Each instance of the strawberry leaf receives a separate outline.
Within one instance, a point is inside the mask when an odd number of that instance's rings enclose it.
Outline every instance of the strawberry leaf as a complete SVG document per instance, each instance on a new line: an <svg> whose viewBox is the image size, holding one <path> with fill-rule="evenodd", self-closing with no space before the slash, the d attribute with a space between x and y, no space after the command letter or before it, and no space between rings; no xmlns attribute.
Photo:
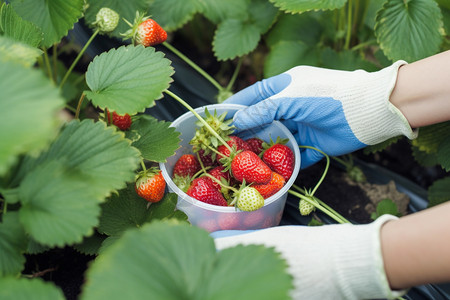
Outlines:
<svg viewBox="0 0 450 300"><path fill-rule="evenodd" d="M119 23L117 27L110 35L115 37L122 38L121 33L125 33L130 27L123 19L125 19L132 24L136 16L136 11L146 12L148 8L148 0L129 0L125 1L121 0L96 0L94 1L88 1L89 5L85 13L85 20L87 24L93 24L96 20L96 16L99 10L104 7L110 8L118 13L120 17Z"/></svg>
<svg viewBox="0 0 450 300"><path fill-rule="evenodd" d="M439 163L447 172L450 171L450 137L446 137L439 145L439 147L437 153L437 158Z"/></svg>
<svg viewBox="0 0 450 300"><path fill-rule="evenodd" d="M28 234L39 243L49 246L61 246L81 241L83 236L92 234L93 227L97 225L100 209L98 199L95 190L91 188L92 182L89 178L80 173L66 167L64 162L56 160L41 164L25 176L19 188L19 194L22 206L19 211L20 220Z"/></svg>
<svg viewBox="0 0 450 300"><path fill-rule="evenodd" d="M287 264L274 249L261 246L241 246L216 252L213 240L205 230L182 223L157 221L147 224L141 228L128 231L112 245L105 249L88 270L86 283L83 287L83 299L87 300L103 298L118 299L129 297L129 290L133 291L135 298L145 298L149 295L156 299L289 299L288 292L292 285L292 277L286 273ZM232 278L233 288L230 289L230 282L223 278Z"/></svg>
<svg viewBox="0 0 450 300"><path fill-rule="evenodd" d="M204 16L212 22L218 24L223 21L229 18L242 19L246 18L248 7L250 0L229 0L225 1L215 0L205 0L201 2L203 8L202 12Z"/></svg>
<svg viewBox="0 0 450 300"><path fill-rule="evenodd" d="M3 216L2 224L0 222L0 276L11 275L15 276L21 272L24 266L25 258L23 255L27 246L27 238L24 230L19 221L19 217L17 212L9 212ZM0 292L0 299L1 295L1 289Z"/></svg>
<svg viewBox="0 0 450 300"><path fill-rule="evenodd" d="M25 67L30 67L35 64L37 59L43 52L40 50L23 43L17 42L10 38L2 36L0 36L0 61L11 61L20 64Z"/></svg>
<svg viewBox="0 0 450 300"><path fill-rule="evenodd" d="M420 132L418 137L414 140L412 142L413 145L419 148L419 150L423 151L427 153L435 153L438 151L440 143L445 139L450 138L450 122L444 122L433 125L427 126L420 128Z"/></svg>
<svg viewBox="0 0 450 300"><path fill-rule="evenodd" d="M28 21L24 20L14 11L10 5L3 4L0 10L0 27L4 34L6 36L10 37L15 40L23 43L27 44L32 47L38 47L43 39L43 34L40 28Z"/></svg>
<svg viewBox="0 0 450 300"><path fill-rule="evenodd" d="M347 0L325 0L321 1L311 0L268 0L271 2L277 7L286 12L291 13L301 13L306 11L317 10L331 10L340 8L344 6Z"/></svg>
<svg viewBox="0 0 450 300"><path fill-rule="evenodd" d="M450 200L450 177L448 177L441 179L437 180L432 184L428 190L429 207L435 206Z"/></svg>
<svg viewBox="0 0 450 300"><path fill-rule="evenodd" d="M443 24L441 11L435 1L421 0L412 1L394 0L387 0L382 9L377 12L375 31L376 36L381 48L387 57L393 61L401 59L411 62L430 56L438 52L442 41Z"/></svg>
<svg viewBox="0 0 450 300"><path fill-rule="evenodd" d="M30 279L24 278L5 277L0 279L0 299L11 299L12 295L15 300L26 300L30 299L41 300L64 300L65 298L63 293L61 289L51 282L47 282L39 278Z"/></svg>
<svg viewBox="0 0 450 300"><path fill-rule="evenodd" d="M176 209L178 198L177 194L173 193L167 193L163 200L159 202L152 204L149 208L149 213L146 221L151 221L159 219L160 220L165 219L172 218L176 219L180 221L187 221L188 218L186 214L181 211Z"/></svg>
<svg viewBox="0 0 450 300"><path fill-rule="evenodd" d="M94 234L88 237L85 237L81 243L73 245L73 248L79 252L86 255L97 255L102 244L106 237L105 235L102 235L96 231L95 230Z"/></svg>
<svg viewBox="0 0 450 300"><path fill-rule="evenodd" d="M173 127L170 127L170 122L159 121L153 117L147 115L139 117L139 119L132 123L131 130L126 134L134 136L136 131L140 138L132 143L132 145L141 151L142 157L149 161L160 162L166 162L167 157L174 155L176 150L179 148L179 140L180 133L176 131Z"/></svg>
<svg viewBox="0 0 450 300"><path fill-rule="evenodd" d="M41 72L31 70L10 62L2 62L0 58L0 88L2 95L2 101L0 101L0 127L4 129L0 131L0 176L5 174L10 166L14 163L18 155L30 152L36 152L47 146L50 141L56 134L59 124L56 113L63 107L63 102L59 95L58 90L45 78Z"/></svg>
<svg viewBox="0 0 450 300"><path fill-rule="evenodd" d="M86 75L86 81L91 91L85 91L86 96L97 106L104 110L107 108L111 111L115 111L121 115L126 113L133 115L138 112L142 112L147 108L155 105L155 100L162 98L162 92L168 88L172 79L173 69L170 65L170 60L164 58L164 53L160 52L156 52L154 48L148 47L128 45L117 49L113 49L96 57L89 66Z"/></svg>
<svg viewBox="0 0 450 300"><path fill-rule="evenodd" d="M84 0L73 0L69 1L65 0L54 0L50 1L46 0L11 0L10 3L19 16L26 20L31 22L40 28L44 32L44 37L41 46L49 48L55 43L59 42L63 37L67 35L69 30L72 29L74 25L82 15Z"/></svg>
<svg viewBox="0 0 450 300"><path fill-rule="evenodd" d="M200 1L196 0L186 0L182 1L176 0L154 0L150 5L149 11L150 11L153 19L161 26L167 31L173 31L180 28L185 24L192 19L195 14L201 11L202 7Z"/></svg>

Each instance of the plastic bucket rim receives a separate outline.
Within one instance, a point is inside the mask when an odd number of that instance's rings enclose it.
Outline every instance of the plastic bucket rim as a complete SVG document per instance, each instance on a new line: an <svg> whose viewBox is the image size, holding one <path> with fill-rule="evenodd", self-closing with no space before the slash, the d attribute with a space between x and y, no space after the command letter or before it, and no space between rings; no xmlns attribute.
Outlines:
<svg viewBox="0 0 450 300"><path fill-rule="evenodd" d="M280 122L275 120L272 124L274 124L280 128L287 137L294 145L294 149L290 149L294 152L295 161L294 170L291 177L285 184L282 189L264 201L264 207L268 206L277 200L284 198L295 181L300 170L301 160L300 152L297 141L290 131ZM228 207L214 205L203 202L189 196L176 186L167 170L164 163L160 163L159 165L163 175L170 190L174 192L185 201L195 206L202 208L206 210L224 213L247 213L249 212L238 210L237 208L228 206ZM238 110L248 106L237 104L223 104L213 104L201 106L194 109L197 113L203 113L206 108L211 108L216 109L219 107L226 106L226 108ZM171 123L170 127L177 127L177 125L186 119L192 117L192 112L188 111L180 116Z"/></svg>

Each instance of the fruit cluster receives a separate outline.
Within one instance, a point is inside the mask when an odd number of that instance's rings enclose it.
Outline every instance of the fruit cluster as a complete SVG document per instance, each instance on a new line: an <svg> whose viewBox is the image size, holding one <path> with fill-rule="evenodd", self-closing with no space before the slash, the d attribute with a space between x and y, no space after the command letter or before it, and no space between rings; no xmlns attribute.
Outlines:
<svg viewBox="0 0 450 300"><path fill-rule="evenodd" d="M195 134L191 140L192 152L181 156L173 167L172 179L177 186L188 195L198 200L209 204L221 206L234 206L243 211L255 211L264 206L264 200L278 192L291 177L294 169L295 159L293 151L285 144L288 140L278 138L274 141L264 141L256 136L245 140L234 134L235 129L231 124L231 120L225 120L226 113L218 116L216 112L212 115L205 109L205 123L198 122Z"/></svg>

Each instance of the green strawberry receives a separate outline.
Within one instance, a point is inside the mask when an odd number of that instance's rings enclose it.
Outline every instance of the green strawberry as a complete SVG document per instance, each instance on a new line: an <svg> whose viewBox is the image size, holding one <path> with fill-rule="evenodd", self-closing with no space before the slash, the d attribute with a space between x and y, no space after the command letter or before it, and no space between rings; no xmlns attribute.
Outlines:
<svg viewBox="0 0 450 300"><path fill-rule="evenodd" d="M96 21L92 24L96 27L97 27L100 33L109 33L115 30L119 22L120 17L118 13L111 9L106 7L102 7L98 12L96 16Z"/></svg>
<svg viewBox="0 0 450 300"><path fill-rule="evenodd" d="M306 216L310 214L311 212L315 210L315 207L311 204L305 200L303 199L301 199L299 203L299 210L301 215Z"/></svg>
<svg viewBox="0 0 450 300"><path fill-rule="evenodd" d="M254 188L250 186L246 186L238 192L237 200L236 205L240 210L245 211L254 211L264 206L264 199L262 195Z"/></svg>

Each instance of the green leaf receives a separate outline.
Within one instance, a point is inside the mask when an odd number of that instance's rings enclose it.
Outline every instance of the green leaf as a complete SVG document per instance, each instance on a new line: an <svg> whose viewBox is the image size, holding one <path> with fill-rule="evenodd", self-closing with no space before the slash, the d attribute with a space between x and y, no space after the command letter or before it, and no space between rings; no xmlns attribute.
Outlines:
<svg viewBox="0 0 450 300"><path fill-rule="evenodd" d="M24 19L33 23L43 30L44 36L41 46L49 48L55 43L58 43L63 37L67 35L69 30L73 28L74 25L82 15L84 0L14 0L10 0L11 4L16 12Z"/></svg>
<svg viewBox="0 0 450 300"><path fill-rule="evenodd" d="M3 221L0 225L0 282L1 280L1 276L10 275L16 275L20 273L24 267L25 259L23 255L27 246L27 238L24 230L19 221L19 217L17 212L9 212L3 216ZM2 291L0 287L0 296Z"/></svg>
<svg viewBox="0 0 450 300"><path fill-rule="evenodd" d="M107 108L111 111L115 111L121 115L126 113L133 115L138 112L142 112L147 108L155 105L155 100L162 97L162 92L168 88L172 79L173 69L170 65L170 60L166 59L163 52L156 52L154 48L150 47L136 46L131 45L127 46L123 46L117 49L113 49L96 57L89 66L86 75L86 81L91 91L85 91L87 97L92 101L94 105L103 109Z"/></svg>
<svg viewBox="0 0 450 300"><path fill-rule="evenodd" d="M264 75L266 79L275 75L280 74L298 65L317 65L319 60L317 51L304 43L300 41L281 41L272 46L270 51L266 58L264 66Z"/></svg>
<svg viewBox="0 0 450 300"><path fill-rule="evenodd" d="M37 242L49 246L62 246L81 241L83 236L92 234L93 227L97 225L100 208L95 189L91 189L91 181L82 174L66 168L64 163L57 161L51 161L40 165L28 174L21 183L19 193L22 205L19 212L21 221L25 229Z"/></svg>
<svg viewBox="0 0 450 300"><path fill-rule="evenodd" d="M385 214L391 214L389 215L399 216L399 213L397 204L390 199L383 199L377 204L376 211L376 215L375 213L376 218L375 219Z"/></svg>
<svg viewBox="0 0 450 300"><path fill-rule="evenodd" d="M266 33L273 24L275 22L278 11L278 9L274 7L271 3L264 0L252 0L250 4L249 4L251 9L248 10L249 17L248 18L247 23L250 22L256 25L259 30L260 34Z"/></svg>
<svg viewBox="0 0 450 300"><path fill-rule="evenodd" d="M118 194L113 194L106 202L102 204L102 211L98 230L101 233L109 235L121 235L126 229L141 227L144 223L149 213L147 208L148 202L144 199L138 196L135 190L134 183L128 185L126 189L121 190Z"/></svg>
<svg viewBox="0 0 450 300"><path fill-rule="evenodd" d="M300 41L310 46L315 46L319 43L323 25L309 13L307 14L281 14L278 18L276 23L269 33L266 40L269 47L273 47L280 41L293 41L298 42ZM295 54L294 50L290 55Z"/></svg>
<svg viewBox="0 0 450 300"><path fill-rule="evenodd" d="M247 11L249 10L248 6L251 0L229 0L225 1L221 0L205 0L200 2L203 7L202 11L204 16L216 25L228 18L243 19L247 18Z"/></svg>
<svg viewBox="0 0 450 300"><path fill-rule="evenodd" d="M424 151L419 150L419 148L415 146L411 146L412 152L414 158L419 164L423 166L430 167L438 165L437 153L435 152L431 153L427 153Z"/></svg>
<svg viewBox="0 0 450 300"><path fill-rule="evenodd" d="M10 37L15 40L23 43L27 44L32 47L38 47L43 39L43 34L40 28L28 21L24 20L15 12L11 6L12 5L3 4L0 10L0 27L4 34L6 36Z"/></svg>
<svg viewBox="0 0 450 300"><path fill-rule="evenodd" d="M419 148L419 150L429 153L437 152L440 144L444 139L450 138L450 122L443 122L440 123L420 128L418 137L412 141L413 145Z"/></svg>
<svg viewBox="0 0 450 300"><path fill-rule="evenodd" d="M13 63L0 61L0 88L2 95L0 102L0 141L0 176L5 174L10 166L16 161L18 155L29 152L37 152L44 148L56 134L59 123L57 116L57 112L63 107L63 102L58 93L58 89L51 84L40 72L28 69Z"/></svg>
<svg viewBox="0 0 450 300"><path fill-rule="evenodd" d="M371 145L363 149L364 154L371 154L385 150L389 146L396 143L401 139L404 138L401 136L396 136L398 137L394 137L375 145Z"/></svg>
<svg viewBox="0 0 450 300"><path fill-rule="evenodd" d="M450 171L450 137L446 137L439 145L439 147L437 153L437 158L439 163L447 172Z"/></svg>
<svg viewBox="0 0 450 300"><path fill-rule="evenodd" d="M0 36L0 61L6 62L11 61L20 64L25 67L30 67L34 65L37 59L43 52L40 50L23 43L17 42L10 38L4 36Z"/></svg>
<svg viewBox="0 0 450 300"><path fill-rule="evenodd" d="M438 52L442 41L442 37L443 25L441 12L436 2L427 0L411 0L407 1L401 0L387 0L380 11L378 11L376 19L375 32L379 45L388 58L394 61L402 59L411 62L430 56Z"/></svg>
<svg viewBox="0 0 450 300"><path fill-rule="evenodd" d="M94 234L88 237L85 237L81 243L73 245L73 248L77 250L79 252L86 255L97 255L102 244L106 237L105 235L102 235L96 231L94 231Z"/></svg>
<svg viewBox="0 0 450 300"><path fill-rule="evenodd" d="M148 0L129 0L125 1L121 0L88 0L88 7L85 13L85 20L88 25L96 21L96 16L99 10L104 7L107 7L115 11L119 14L120 18L119 24L115 30L108 35L110 35L115 37L122 38L121 33L125 33L131 27L122 19L125 19L132 24L136 16L136 11L142 12L146 12L148 8Z"/></svg>
<svg viewBox="0 0 450 300"><path fill-rule="evenodd" d="M179 221L187 221L188 217L185 213L181 211L176 209L178 199L178 195L175 193L167 193L164 198L160 201L156 203L151 204L149 208L149 213L146 221L151 221L158 220L167 219L171 218L176 219Z"/></svg>
<svg viewBox="0 0 450 300"><path fill-rule="evenodd" d="M432 184L428 190L429 207L431 207L445 202L450 200L450 177L445 177L445 178L437 180Z"/></svg>
<svg viewBox="0 0 450 300"><path fill-rule="evenodd" d="M125 138L123 133L117 130L112 126L107 127L103 122L93 122L93 120L87 119L82 121L75 120L69 123L63 130L58 138L51 146L48 151L40 157L36 164L57 159L63 159L69 168L79 171L86 180L90 180L91 184L90 190L95 191L97 198L101 201L113 191L121 189L126 186L125 182L134 180L135 171L140 161L140 154L138 150L130 146L130 141Z"/></svg>
<svg viewBox="0 0 450 300"><path fill-rule="evenodd" d="M231 299L235 298L244 299L288 299L288 292L292 285L292 278L286 272L287 263L273 249L260 246L242 246L217 252L213 240L206 231L189 225L171 222L153 222L144 226L139 230L129 230L118 240L104 251L94 262L88 270L86 283L83 287L82 300L105 298L110 299L143 299L151 295L152 299Z"/></svg>
<svg viewBox="0 0 450 300"><path fill-rule="evenodd" d="M173 127L169 127L171 123L169 122L159 121L155 118L148 115L140 117L137 121L133 122L130 131L127 135L135 131L139 134L140 138L131 144L140 150L143 158L150 161L159 162L166 162L167 158L175 154L175 152L179 147L180 137L179 139L180 133L176 131Z"/></svg>
<svg viewBox="0 0 450 300"><path fill-rule="evenodd" d="M0 276L0 299L28 300L30 299L37 300L64 300L65 298L62 290L51 282L46 282L39 278L31 279L21 278L5 277L1 278Z"/></svg>
<svg viewBox="0 0 450 300"><path fill-rule="evenodd" d="M324 0L320 1L314 0L268 0L271 2L277 7L284 11L291 13L301 13L306 11L315 10L332 10L342 8L348 0Z"/></svg>
<svg viewBox="0 0 450 300"><path fill-rule="evenodd" d="M260 39L260 29L254 24L237 19L228 19L219 24L214 36L213 45L213 50L218 60L227 60L247 54L255 49Z"/></svg>
<svg viewBox="0 0 450 300"><path fill-rule="evenodd" d="M186 0L182 1L176 0L155 0L150 4L149 11L153 19L167 31L173 31L180 28L185 24L192 19L194 15L202 10L202 6L200 0Z"/></svg>

